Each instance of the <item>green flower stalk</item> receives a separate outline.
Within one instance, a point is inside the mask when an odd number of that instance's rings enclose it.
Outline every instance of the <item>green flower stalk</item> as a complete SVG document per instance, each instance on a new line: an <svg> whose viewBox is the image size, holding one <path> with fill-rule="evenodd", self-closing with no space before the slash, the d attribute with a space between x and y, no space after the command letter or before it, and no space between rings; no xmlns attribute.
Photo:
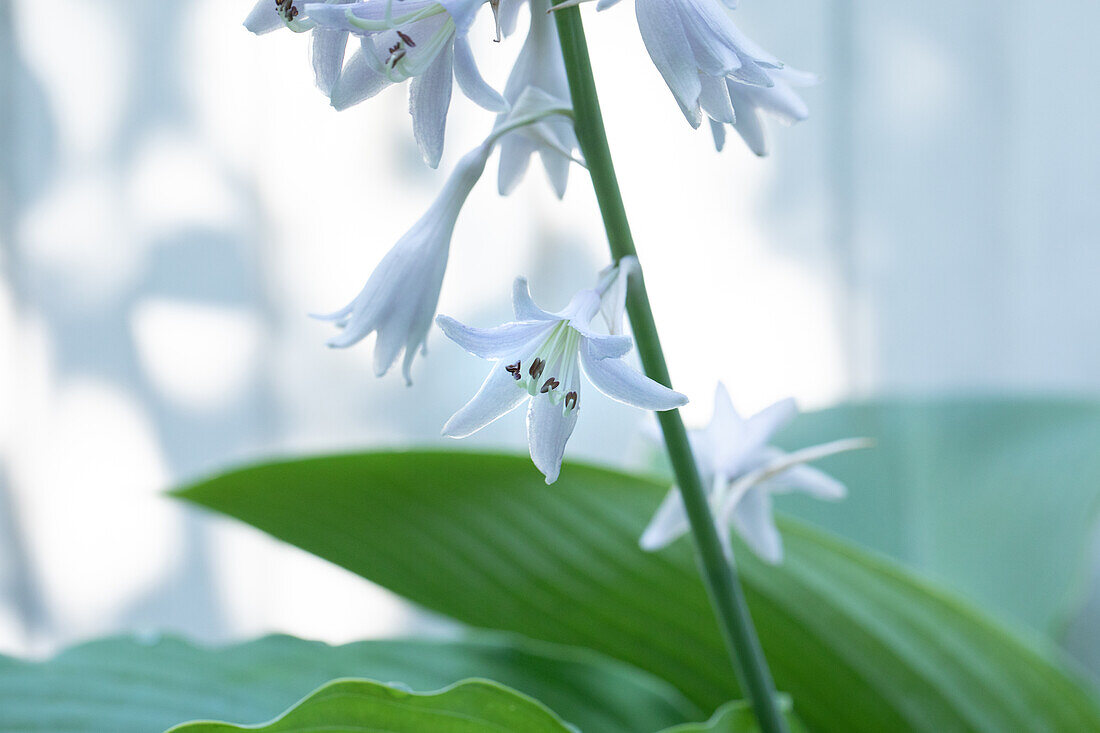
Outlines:
<svg viewBox="0 0 1100 733"><path fill-rule="evenodd" d="M758 639L733 564L727 560L679 411L668 410L657 414L694 537L702 572L739 679L764 733L785 733L788 728L778 709L774 683ZM572 99L577 137L592 180L613 258L637 256L607 141L580 13L576 6L554 11ZM644 371L653 380L671 388L671 382L641 271L627 297L627 310Z"/></svg>

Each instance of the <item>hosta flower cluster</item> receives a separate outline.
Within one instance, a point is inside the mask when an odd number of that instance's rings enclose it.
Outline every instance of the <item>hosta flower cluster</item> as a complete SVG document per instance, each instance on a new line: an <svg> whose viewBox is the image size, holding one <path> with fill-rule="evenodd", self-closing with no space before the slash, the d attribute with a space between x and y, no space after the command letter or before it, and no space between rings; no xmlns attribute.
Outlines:
<svg viewBox="0 0 1100 733"><path fill-rule="evenodd" d="M453 342L493 364L481 388L443 427L444 436L466 437L527 401L527 429L532 459L549 484L557 479L568 440L587 400L586 381L606 396L644 410L665 411L684 405L688 398L632 369L625 361L634 343L622 330L622 316L634 262L630 257L606 268L593 289L580 291L563 310L551 313L533 304L524 279L517 280L512 294L516 320L493 328L473 328L436 313L454 232L464 203L483 174L493 151L499 151L497 186L502 196L511 193L537 155L558 198L564 195L571 165L584 165L575 132L567 76L552 11L584 0L566 0L552 7L549 0L260 0L244 23L255 34L283 28L309 35L316 85L338 110L363 102L390 85L407 82L413 136L427 165L435 168L443 157L448 112L456 83L462 94L495 116L484 141L457 162L434 203L382 259L359 294L340 310L320 317L340 327L328 344L348 348L374 333L374 372L382 377L397 361L410 385L415 357L424 350L433 320ZM638 29L653 62L691 126L698 127L707 119L719 151L731 125L757 155L768 151L762 116L769 114L789 123L804 119L808 109L792 88L814 82L814 76L790 69L745 36L732 21L733 0L634 0ZM713 484L711 499L718 522L731 522L757 553L777 561L780 547L770 516L770 492L797 487L828 499L843 495L843 487L800 463L852 445L837 445L785 455L765 446L772 432L792 411L787 402L747 421L740 421L721 387L713 424L693 443L701 471ZM522 5L528 7L529 27L515 63L500 92L484 79L475 58L514 34ZM686 528L685 512L674 488L642 541L651 550L669 542ZM483 39L470 38L477 17L487 4L495 26ZM617 4L617 0L599 0L599 11ZM602 312L605 329L596 325Z"/></svg>

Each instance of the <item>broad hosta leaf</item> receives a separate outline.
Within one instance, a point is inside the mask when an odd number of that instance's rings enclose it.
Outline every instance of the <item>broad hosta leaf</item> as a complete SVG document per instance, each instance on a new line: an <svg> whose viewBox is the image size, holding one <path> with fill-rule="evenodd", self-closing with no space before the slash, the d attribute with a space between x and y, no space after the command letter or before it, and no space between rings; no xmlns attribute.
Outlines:
<svg viewBox="0 0 1100 733"><path fill-rule="evenodd" d="M845 406L802 416L781 438L784 446L797 447L856 434L876 439L876 449L827 459L820 466L848 485L850 497L842 503L827 503L796 496L780 497L779 507L906 562L1005 616L1049 632L1074 605L1084 577L1086 546L1096 525L1100 491L1100 404L1094 402L993 398L980 400L896 401Z"/></svg>
<svg viewBox="0 0 1100 733"><path fill-rule="evenodd" d="M747 701L732 701L719 708L707 722L681 724L665 730L660 733L759 733L760 729L750 705ZM789 697L782 696L781 703L784 715L791 733L801 733L805 730L792 713L792 706Z"/></svg>
<svg viewBox="0 0 1100 733"><path fill-rule="evenodd" d="M196 718L256 722L269 721L322 684L340 677L363 677L405 685L416 690L435 690L473 675L494 679L540 700L583 730L634 733L659 724L668 725L703 716L666 684L625 665L585 651L526 641L510 635L488 634L466 641L370 641L335 647L278 635L223 649L204 649L170 637L146 643L130 639L107 639L72 648L46 662L27 662L0 657L0 731L7 733L150 733Z"/></svg>
<svg viewBox="0 0 1100 733"><path fill-rule="evenodd" d="M526 733L571 733L559 717L538 702L496 683L483 680L468 680L435 693L415 693L399 688L363 680L336 680L320 688L271 723L254 727L211 722L196 722L173 728L171 733L228 733L247 729L267 733L304 733L308 731L329 731L335 733L487 733L493 731L522 731Z"/></svg>
<svg viewBox="0 0 1100 733"><path fill-rule="evenodd" d="M636 538L665 493L665 484L606 470L570 464L556 484L547 488L523 457L429 452L337 456L267 465L227 474L180 492L186 499L230 514L373 580L421 604L476 626L518 631L535 638L589 647L635 664L670 681L708 711L739 695L686 540L656 555L639 551ZM753 612L779 687L794 696L796 714L813 729L842 731L1085 730L1100 728L1098 706L1048 646L1015 638L968 607L907 576L897 567L796 523L783 522L788 558L781 568L764 567L744 550L738 555Z"/></svg>

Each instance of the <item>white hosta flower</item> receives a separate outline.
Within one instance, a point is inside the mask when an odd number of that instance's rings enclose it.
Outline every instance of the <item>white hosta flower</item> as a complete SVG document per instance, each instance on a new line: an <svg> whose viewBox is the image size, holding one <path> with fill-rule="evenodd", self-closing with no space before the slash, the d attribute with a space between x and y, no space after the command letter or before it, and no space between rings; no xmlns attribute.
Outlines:
<svg viewBox="0 0 1100 733"><path fill-rule="evenodd" d="M573 152L579 148L571 120L561 117L555 117L527 127L518 134L509 136L501 142L498 189L503 196L511 193L522 178L533 154L538 153L556 194L561 199L566 189L570 164L575 158ZM570 94L555 21L547 12L550 6L549 0L530 0L531 19L529 32L505 86L504 99L513 106L523 93L533 89L542 91L547 97L559 100L563 106L569 107ZM509 25L514 21L515 9L525 0L506 0L501 14L510 13L503 22Z"/></svg>
<svg viewBox="0 0 1100 733"><path fill-rule="evenodd" d="M415 137L426 162L434 168L438 165L442 152L446 123L454 79L472 101L493 112L505 112L508 107L502 96L486 83L477 68L466 36L479 9L488 0L367 0L339 6L311 3L304 6L311 21L331 30L352 33L360 37L361 47L349 60L332 89L331 100L336 109L343 109L373 96L388 85L410 79L410 107ZM495 13L498 3L490 3Z"/></svg>
<svg viewBox="0 0 1100 733"><path fill-rule="evenodd" d="M311 58L317 85L326 95L330 95L342 68L348 35L347 31L319 27L303 13L304 3L290 0L259 0L244 22L245 28L257 34L263 34L280 28L287 27L298 32L312 31ZM353 0L326 0L330 4L346 4Z"/></svg>
<svg viewBox="0 0 1100 733"><path fill-rule="evenodd" d="M459 161L439 196L420 220L395 244L378 265L357 297L340 311L318 318L335 321L343 330L328 342L330 346L341 348L353 345L373 332L378 332L374 350L374 369L376 376L383 376L405 350L402 371L407 382L411 384L411 364L418 350L426 351L426 338L436 309L449 254L450 243L457 218L462 206L482 173L492 149L492 141L487 141Z"/></svg>
<svg viewBox="0 0 1100 733"><path fill-rule="evenodd" d="M548 484L557 480L567 442L575 426L582 404L581 371L597 390L611 398L647 410L669 410L685 405L687 398L628 367L622 359L634 345L630 336L602 335L591 330L591 320L600 311L602 295L619 272L613 270L602 278L598 289L580 291L558 314L545 312L532 301L525 278L517 279L512 293L516 320L491 329L470 328L442 314L436 321L447 336L470 353L493 362L489 375L473 398L449 419L442 431L446 437L461 438L474 433L517 407L524 400L529 401L527 424L530 453L536 467L544 474Z"/></svg>
<svg viewBox="0 0 1100 733"><path fill-rule="evenodd" d="M641 35L652 60L665 80L690 124L695 128L701 124L704 115L722 122L733 123L735 116L726 83L727 77L745 84L768 87L773 84L766 70L781 68L781 63L758 47L736 27L727 9L720 0L636 0L636 14Z"/></svg>
<svg viewBox="0 0 1100 733"><path fill-rule="evenodd" d="M634 0L639 28L648 52L690 124L698 128L705 117L709 121L717 148L721 150L725 141L725 125L733 125L753 152L763 156L768 150L760 113L767 112L789 124L806 119L809 110L791 87L817 83L816 75L786 69L782 63L742 33L733 22L729 10L737 6L733 0ZM618 0L600 0L599 10L615 4ZM581 0L568 0L555 8L576 4Z"/></svg>
<svg viewBox="0 0 1100 733"><path fill-rule="evenodd" d="M334 321L344 330L328 342L333 347L349 347L377 331L374 353L374 369L377 376L384 375L404 350L402 370L407 383L411 383L411 364L418 350L426 351L426 336L435 313L448 259L451 239L460 210L483 172L489 156L496 145L522 132L524 128L552 117L569 115L572 111L554 100L534 91L521 95L511 113L500 120L483 143L460 160L433 204L421 218L385 255L358 296L344 308L320 319Z"/></svg>
<svg viewBox="0 0 1100 733"><path fill-rule="evenodd" d="M724 386L720 382L716 390L712 420L705 430L690 433L691 443L702 481L709 487L708 499L727 552L732 558L727 527L731 525L753 551L769 563L782 561L782 543L774 521L771 498L773 494L800 491L822 499L837 500L846 496L845 486L820 471L804 464L836 453L867 447L871 444L864 439L841 440L787 454L767 444L773 435L798 413L792 399L779 401L746 420L737 413ZM662 548L691 529L679 489L673 486L639 541L643 548L652 551Z"/></svg>

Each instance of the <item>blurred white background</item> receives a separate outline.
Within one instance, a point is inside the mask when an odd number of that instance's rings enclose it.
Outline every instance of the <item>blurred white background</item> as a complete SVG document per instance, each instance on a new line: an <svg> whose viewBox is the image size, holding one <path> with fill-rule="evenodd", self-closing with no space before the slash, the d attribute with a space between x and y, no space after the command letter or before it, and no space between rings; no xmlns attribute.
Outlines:
<svg viewBox="0 0 1100 733"><path fill-rule="evenodd" d="M43 654L85 637L132 630L172 630L213 642L276 630L332 641L391 634L424 622L379 588L235 523L199 515L163 497L166 487L235 462L277 454L440 442L439 425L477 389L484 365L435 334L408 390L398 375L373 379L367 344L342 352L324 348L329 330L305 314L334 310L355 295L379 258L431 202L451 164L487 132L493 118L455 93L441 170L424 168L413 143L403 86L340 114L313 88L304 37L284 32L255 38L240 26L253 0L154 3L137 0L0 1L0 653ZM674 378L691 397L688 421L705 420L715 379L723 379L744 411L793 393L807 409L870 394L1015 389L1094 393L1100 388L1100 317L1094 285L1100 270L1100 150L1095 140L1098 4L1081 0L898 4L853 0L745 1L736 16L743 29L792 65L822 73L826 83L806 92L814 117L793 129L773 128L773 156L757 160L735 140L718 156L707 132L690 130L644 51L629 2L585 17L612 146ZM554 309L605 264L606 250L588 177L575 168L565 202L556 202L538 167L510 199L497 196L493 163L459 218L440 311L483 326L506 318L511 278L528 274L536 299ZM568 455L616 465L642 460L644 443L624 429L644 416L608 401L590 400ZM493 45L487 12L472 35L483 72L499 89L522 39ZM469 447L523 446L523 416L519 411L468 441Z"/></svg>

